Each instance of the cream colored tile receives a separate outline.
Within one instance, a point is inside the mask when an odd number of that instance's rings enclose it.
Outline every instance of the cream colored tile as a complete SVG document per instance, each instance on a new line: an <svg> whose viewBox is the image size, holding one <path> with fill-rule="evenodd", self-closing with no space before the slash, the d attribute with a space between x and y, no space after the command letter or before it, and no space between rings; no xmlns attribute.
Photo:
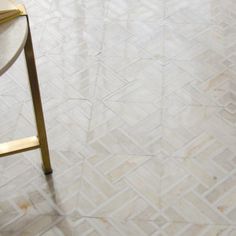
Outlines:
<svg viewBox="0 0 236 236"><path fill-rule="evenodd" d="M141 80L133 81L124 85L124 86L115 91L106 97L104 101L105 102L109 101L114 102L146 103L151 103L155 104L160 107L161 106L162 94L163 89L162 88L163 78L157 79L155 75L156 74L152 75L151 74L145 79L147 80ZM147 85L147 81L148 79L149 83Z"/></svg>
<svg viewBox="0 0 236 236"><path fill-rule="evenodd" d="M146 156L118 155L106 156L101 155L88 159L85 165L82 184L77 207L77 211L82 215L91 216L108 217L112 217L123 220L128 219L150 219L156 216L158 213L160 205L160 185L159 176L160 168L158 164L158 160L150 160L150 158Z"/></svg>
<svg viewBox="0 0 236 236"><path fill-rule="evenodd" d="M139 60L142 59L151 58L151 55L147 53L144 49L137 44L133 43L132 39L128 39L120 42L114 45L104 45L100 55L98 57L106 66L110 67L113 71L118 72L127 67L127 65L134 63Z"/></svg>
<svg viewBox="0 0 236 236"><path fill-rule="evenodd" d="M161 135L161 110L154 105L149 103L128 103L110 102L106 101L104 104L100 103L97 103L94 108L90 125L88 136L88 141L91 146L97 150L101 147L110 153L123 154L122 153L139 155L140 154L149 154L159 152L158 143L160 143Z"/></svg>
<svg viewBox="0 0 236 236"><path fill-rule="evenodd" d="M186 236L190 234L196 236L200 234L204 236L210 235L213 236L217 235L224 236L233 236L235 232L235 227L231 226L223 225L191 224L192 223L179 223L165 222L164 226L160 226L154 221L145 221L135 220L119 221L114 219L108 218L81 218L74 222L73 227L71 227L70 220L64 219L62 220L49 230L42 235L46 236L57 235L61 232L61 235L71 235L71 229L74 230L72 235L82 234L93 235L135 235L146 236L150 235L161 236L168 236L172 235L175 236L180 235Z"/></svg>
<svg viewBox="0 0 236 236"><path fill-rule="evenodd" d="M216 23L224 25L234 25L235 23L235 18L234 14L231 14L235 11L236 7L235 2L231 0L225 0L227 1L219 0L217 6L213 12L213 22Z"/></svg>
<svg viewBox="0 0 236 236"><path fill-rule="evenodd" d="M1 231L7 231L11 230L16 231L18 227L23 227L18 224L26 224L26 222L31 223L33 222L35 217L45 215L45 221L47 221L46 215L52 216L52 217L59 214L58 210L49 203L47 198L33 185L34 178L31 177L38 175L36 170L31 168L26 170L21 176L22 177L17 177L1 188L1 206L2 210L0 218L1 218Z"/></svg>
<svg viewBox="0 0 236 236"><path fill-rule="evenodd" d="M104 24L100 29L101 34L102 32L102 39L101 37L102 46L101 50L105 49L103 48L108 48L116 45L126 40L127 40L133 36L132 32L130 32L127 24L122 24L122 22L109 20L105 19Z"/></svg>
<svg viewBox="0 0 236 236"><path fill-rule="evenodd" d="M234 215L236 205L231 199L233 199L235 194L235 187L233 183L235 182L235 174L229 174L227 170L223 170L219 164L213 159L199 156L193 158L187 157L184 159L169 158L163 165L163 175L161 181L161 189L162 193L161 200L161 206L163 214L169 221L185 221L200 224L234 224L235 220Z"/></svg>
<svg viewBox="0 0 236 236"><path fill-rule="evenodd" d="M206 236L209 235L219 235L224 236L229 235L231 236L235 234L235 228L234 226L222 225L215 225L209 224L211 225L203 224L198 224L178 223L167 223L163 228L163 235L182 235L180 236L195 235L193 236L202 235Z"/></svg>
<svg viewBox="0 0 236 236"><path fill-rule="evenodd" d="M107 17L112 18L110 19L123 20L129 21L136 20L148 20L146 21L160 20L164 15L164 7L163 2L159 0L155 1L151 0L145 1L141 1L137 2L132 0L124 1L113 0L109 2L108 7L108 12Z"/></svg>
<svg viewBox="0 0 236 236"><path fill-rule="evenodd" d="M227 56L231 54L230 50L235 44L236 35L235 32L235 26L229 26L206 24L176 24L167 22L165 25L165 45L165 56L168 58L174 58L180 60L187 60L191 59L196 58L202 54L206 55L210 53L214 53L219 56L223 56L222 60L222 64L224 64L224 56Z"/></svg>
<svg viewBox="0 0 236 236"><path fill-rule="evenodd" d="M10 223L2 232L1 230L1 235L7 236L11 235L18 236L18 235L23 236L23 235L27 236L40 235L51 227L58 222L61 218L61 216L55 215L26 215L25 217L21 217L15 221L14 220L14 224Z"/></svg>
<svg viewBox="0 0 236 236"><path fill-rule="evenodd" d="M162 71L163 73L163 66L156 61L152 59L141 59L127 65L126 67L119 71L119 75L123 78L130 82L133 81L139 80L143 81L147 80L151 80L155 82L157 82L153 84L153 88L161 87L161 85L157 83L160 82L163 76Z"/></svg>
<svg viewBox="0 0 236 236"><path fill-rule="evenodd" d="M112 70L108 67L106 65L100 64L99 64L97 68L96 75L96 82L95 95L96 99L104 99L108 96L110 96L115 92L125 86L127 82L122 78L119 76Z"/></svg>
<svg viewBox="0 0 236 236"><path fill-rule="evenodd" d="M91 102L86 100L55 98L51 98L45 100L43 104L44 108L44 113L48 136L49 145L51 149L56 149L62 151L67 151L74 147L80 147L84 145L87 138L87 134L89 123L89 118L91 110ZM22 110L23 118L25 118L33 124L30 125L34 126L34 117L33 112L31 106L31 101L27 101L29 102L25 103ZM31 135L34 133L32 131Z"/></svg>
<svg viewBox="0 0 236 236"><path fill-rule="evenodd" d="M73 167L67 168L67 170L51 178L49 176L47 179L43 178L39 178L34 181L34 186L38 188L47 199L51 206L57 210L58 214L63 215L68 215L73 213L77 204L78 200L78 194L80 190L81 185L82 163L77 163Z"/></svg>
<svg viewBox="0 0 236 236"><path fill-rule="evenodd" d="M64 236L73 236L74 234L74 227L72 222L71 224L71 220L70 217L65 217L67 218L62 218L61 220L56 222L51 228L46 230L46 231L39 235L46 236L55 236L59 235Z"/></svg>
<svg viewBox="0 0 236 236"><path fill-rule="evenodd" d="M225 114L226 113L225 108L220 107L208 106L180 106L165 109L163 113L163 132L162 147L164 151L170 155L184 156L189 154L194 155L201 150L200 147L204 146L206 142L210 144L211 142L215 143L224 150L228 149L233 153L235 153L235 134L234 119L233 119Z"/></svg>
<svg viewBox="0 0 236 236"><path fill-rule="evenodd" d="M144 1L124 0L38 1L24 0L30 19L52 163L54 171L52 177L43 177L40 155L37 151L16 155L0 161L0 235L45 235L112 235L199 236L234 236L236 216L235 195L236 140L235 119L235 93L236 53L235 0L148 0ZM5 141L10 139L36 134L24 59L22 54L18 61L0 80L0 140Z"/></svg>
<svg viewBox="0 0 236 236"><path fill-rule="evenodd" d="M163 82L163 100L162 100L164 108L179 107L186 105L217 105L212 100L210 96L209 96L198 88L200 78L195 75L196 74L191 74L180 66L179 66L177 61L170 61L168 65L165 66L163 76L164 77Z"/></svg>
<svg viewBox="0 0 236 236"><path fill-rule="evenodd" d="M211 0L199 0L201 1L193 0L188 1L184 0L177 1L175 0L168 0L166 1L165 2L165 16L167 17L174 22L179 23L212 23L214 20L215 15L217 15L217 11L221 6L219 2L221 1Z"/></svg>
<svg viewBox="0 0 236 236"><path fill-rule="evenodd" d="M203 95L205 94L206 97L210 97L217 105L221 106L225 106L225 108L228 112L233 113L234 113L235 109L234 107L235 99L234 91L235 87L235 73L229 70L225 70L225 71L216 76L213 77L206 81L198 81L195 86Z"/></svg>

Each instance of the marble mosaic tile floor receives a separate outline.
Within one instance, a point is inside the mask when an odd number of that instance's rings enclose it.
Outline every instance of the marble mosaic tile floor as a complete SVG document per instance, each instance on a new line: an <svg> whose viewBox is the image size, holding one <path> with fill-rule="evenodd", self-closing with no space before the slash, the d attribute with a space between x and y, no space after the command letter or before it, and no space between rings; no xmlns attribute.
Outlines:
<svg viewBox="0 0 236 236"><path fill-rule="evenodd" d="M102 236L130 235L141 236L236 236L236 4L235 0L52 0L24 0L30 17L52 161L54 172L52 176L45 177L42 172L39 153L35 151L6 158L0 160L0 236L35 236L75 236L79 235ZM24 61L22 55L15 65L0 78L0 141L32 135L35 130Z"/></svg>

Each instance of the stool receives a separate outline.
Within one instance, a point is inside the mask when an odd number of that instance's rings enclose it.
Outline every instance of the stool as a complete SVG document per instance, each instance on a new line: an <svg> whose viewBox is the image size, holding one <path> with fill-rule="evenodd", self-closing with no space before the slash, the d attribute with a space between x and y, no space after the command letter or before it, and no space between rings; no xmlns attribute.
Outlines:
<svg viewBox="0 0 236 236"><path fill-rule="evenodd" d="M40 149L41 153L43 170L46 175L51 174L52 172L46 132L41 99L39 86L34 54L31 35L29 21L28 16L22 16L6 23L0 24L0 76L11 67L11 66L16 60L22 51L24 50L31 93L36 123L37 131L37 136L28 137L21 139L15 140L0 144L0 157L3 157L35 149Z"/></svg>

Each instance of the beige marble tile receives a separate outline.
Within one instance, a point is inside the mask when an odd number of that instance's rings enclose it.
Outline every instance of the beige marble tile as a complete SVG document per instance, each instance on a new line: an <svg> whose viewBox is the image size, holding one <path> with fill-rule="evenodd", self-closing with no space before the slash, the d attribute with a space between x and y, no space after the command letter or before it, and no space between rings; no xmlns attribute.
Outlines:
<svg viewBox="0 0 236 236"><path fill-rule="evenodd" d="M118 72L127 67L127 65L131 64L139 60L140 59L144 59L151 58L150 54L149 54L143 49L138 45L133 43L131 39L126 39L128 40L123 41L111 46L109 45L104 45L103 49L100 55L99 54L99 59L107 66L109 67L116 72Z"/></svg>
<svg viewBox="0 0 236 236"><path fill-rule="evenodd" d="M235 154L235 132L234 121L229 118L231 117L224 117L226 112L224 108L220 107L208 106L181 106L179 107L171 107L164 110L163 115L163 132L162 147L164 151L170 155L177 155L184 156L190 152L199 151L200 145L204 145L204 142L215 142L224 149L229 149Z"/></svg>
<svg viewBox="0 0 236 236"><path fill-rule="evenodd" d="M165 53L166 57L171 58L186 60L190 59L199 55L207 51L211 50L219 54L224 54L224 39L226 35L221 27L217 26L214 26L206 24L184 24L186 25L179 24L167 23L164 28L165 36Z"/></svg>
<svg viewBox="0 0 236 236"><path fill-rule="evenodd" d="M120 76L130 82L138 80L144 81L147 80L152 80L154 84L153 85L152 87L157 89L162 87L160 82L162 81L163 75L163 66L157 61L150 58L148 59L142 58L140 59L135 61L129 64L125 67L119 70L118 73Z"/></svg>
<svg viewBox="0 0 236 236"><path fill-rule="evenodd" d="M32 223L35 217L38 217L44 215L57 215L59 214L58 210L53 207L48 201L48 199L32 184L37 175L38 177L40 172L37 172L36 169L31 167L32 168L27 168L24 172L17 176L3 186L1 188L1 224L1 231L14 231L18 229L27 222ZM44 221L47 221L46 217Z"/></svg>
<svg viewBox="0 0 236 236"><path fill-rule="evenodd" d="M0 160L0 235L6 236L103 235L208 236L236 236L236 211L235 198L236 139L235 118L236 38L235 15L236 5L234 0L74 0L61 1L41 0L24 0L30 19L52 163L54 172L51 177L45 177L41 169L41 160L38 150L9 157ZM0 78L0 141L36 134L24 58L22 54L12 68Z"/></svg>
<svg viewBox="0 0 236 236"><path fill-rule="evenodd" d="M164 6L163 1L158 0L154 1L153 0L143 1L139 1L139 2L131 0L126 1L111 0L108 5L108 10L107 17L113 19L126 21L139 20L145 20L149 21L160 20L164 15Z"/></svg>
<svg viewBox="0 0 236 236"><path fill-rule="evenodd" d="M160 177L159 177L161 170L159 166L159 160L155 159L151 160L148 156L115 155L104 157L104 155L96 156L89 159L85 163L83 178L81 188L79 195L79 199L76 211L78 211L80 215L106 217L113 217L116 219L151 219L158 215L160 207Z"/></svg>
<svg viewBox="0 0 236 236"><path fill-rule="evenodd" d="M147 155L156 152L160 152L159 147L161 136L161 109L158 109L154 104L148 103L139 103L115 102L107 101L103 103L97 103L94 108L91 120L88 136L88 142L96 151L101 152L98 150L107 150L104 152L123 154L123 153L130 154L136 154L134 155L143 154Z"/></svg>
<svg viewBox="0 0 236 236"><path fill-rule="evenodd" d="M167 220L174 221L185 221L200 224L234 224L235 220L235 210L236 208L235 201L231 200L235 198L235 176L234 171L230 172L223 168L216 158L203 157L203 155L199 155L196 157L192 158L188 156L184 159L177 160L174 157L163 163L163 175L161 179L161 206L163 215ZM178 173L178 177L174 175Z"/></svg>
<svg viewBox="0 0 236 236"><path fill-rule="evenodd" d="M235 101L235 97L234 93L235 89L235 74L233 71L226 69L226 70L216 76L213 77L208 80L204 81L198 81L195 85L196 89L202 94L206 97L208 97L218 105L220 106L224 106L226 110L232 113L234 113L235 109L234 107Z"/></svg>
<svg viewBox="0 0 236 236"><path fill-rule="evenodd" d="M223 7L223 1L213 0L189 0L191 1L182 0L178 1L174 0L166 0L165 3L165 16L172 20L173 22L180 23L213 23L215 19L218 14L218 12L221 12Z"/></svg>
<svg viewBox="0 0 236 236"><path fill-rule="evenodd" d="M213 22L218 24L227 25L234 25L235 23L235 15L232 13L235 11L236 7L235 2L231 0L225 0L227 1L219 0L216 6L215 11L211 11L213 12Z"/></svg>
<svg viewBox="0 0 236 236"><path fill-rule="evenodd" d="M117 90L122 89L127 83L127 81L121 77L117 75L114 71L107 66L102 63L97 66L96 77L96 85L94 93L95 99L99 100L100 99L104 99L109 96L114 94Z"/></svg>
<svg viewBox="0 0 236 236"><path fill-rule="evenodd" d="M235 227L232 226L230 227L226 225L213 225L201 224L179 223L165 222L162 226L155 221L145 221L135 220L119 221L114 219L108 218L82 218L75 221L68 219L63 219L48 231L42 234L43 236L66 235L76 235L81 234L96 235L138 235L142 236L155 235L161 236L180 235L186 236L190 234L196 236L200 234L204 236L211 235L229 236L233 236L235 232ZM73 226L71 226L71 221L73 221Z"/></svg>
<svg viewBox="0 0 236 236"><path fill-rule="evenodd" d="M53 227L61 218L61 216L55 215L26 215L25 217L21 217L14 222L14 224L9 224L2 232L1 230L1 235L6 236L11 236L9 235L17 236L21 235L19 236L28 235L26 236L41 235L46 231L48 231L48 228Z"/></svg>
<svg viewBox="0 0 236 236"><path fill-rule="evenodd" d="M31 222L30 214L37 218L41 215L64 215L71 214L74 210L78 200L78 194L80 189L81 177L83 170L83 157L79 156L79 154L71 153L63 153L51 151L51 159L53 167L53 176L49 176L45 177L42 171L40 157L38 153L33 152L22 155L23 154L7 159L7 158L1 161L2 176L0 197L1 201L1 228L9 227L7 229L12 229L15 221L28 219L29 223Z"/></svg>
<svg viewBox="0 0 236 236"><path fill-rule="evenodd" d="M151 73L145 78L147 79L136 80L127 83L106 97L104 98L104 102L111 101L111 102L115 102L146 103L151 103L155 104L160 107L161 107L162 94L163 90L162 88L163 84L163 79L161 74L160 78L156 77L155 71L152 75ZM149 81L149 83L148 84L145 82Z"/></svg>
<svg viewBox="0 0 236 236"><path fill-rule="evenodd" d="M163 108L180 107L186 105L220 105L215 102L210 95L206 93L206 92L199 88L199 84L204 83L200 79L200 77L197 77L196 73L191 73L179 65L179 61L175 61L171 60L165 67L163 70L163 95L162 102ZM212 81L210 79L206 81ZM214 78L216 77L211 77Z"/></svg>
<svg viewBox="0 0 236 236"><path fill-rule="evenodd" d="M91 110L91 103L87 100L81 100L69 98L70 99L56 98L52 98L48 99L46 97L44 102L43 100L45 118L48 136L49 145L51 149L56 149L62 151L67 151L74 147L74 150L85 149L81 147L85 145L89 124L89 118ZM31 101L29 100L24 105L21 112L26 120L30 122L31 126L34 127L34 117L31 105ZM75 122L76 120L80 120L80 123ZM20 133L20 129L18 130L16 131ZM22 133L21 138L22 136L25 132ZM35 132L31 132L31 136L32 134ZM19 121L20 124L23 123Z"/></svg>
<svg viewBox="0 0 236 236"><path fill-rule="evenodd" d="M140 59L133 62L124 68L118 71L118 77L114 77L113 73L110 77L107 76L111 84L106 97L103 97L104 102L115 101L113 102L146 103L151 103L155 104L160 107L161 103L163 88L163 69L161 65L155 60L149 59ZM101 94L102 90L100 84L99 77L98 79L96 91ZM103 82L103 91L107 86ZM111 79L113 77L117 80Z"/></svg>

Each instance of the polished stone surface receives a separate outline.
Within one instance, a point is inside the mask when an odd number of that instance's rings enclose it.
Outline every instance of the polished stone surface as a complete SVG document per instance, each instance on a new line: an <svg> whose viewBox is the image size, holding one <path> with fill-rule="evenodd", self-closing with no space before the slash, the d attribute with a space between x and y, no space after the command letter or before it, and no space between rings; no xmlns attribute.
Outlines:
<svg viewBox="0 0 236 236"><path fill-rule="evenodd" d="M0 160L0 235L47 236L107 235L201 236L236 236L236 66L236 2L232 0L68 0L25 0L30 17L34 45L54 174L47 178L42 174L40 157L37 151L21 154ZM0 141L32 135L35 130L24 59L22 55L14 65L0 78Z"/></svg>

